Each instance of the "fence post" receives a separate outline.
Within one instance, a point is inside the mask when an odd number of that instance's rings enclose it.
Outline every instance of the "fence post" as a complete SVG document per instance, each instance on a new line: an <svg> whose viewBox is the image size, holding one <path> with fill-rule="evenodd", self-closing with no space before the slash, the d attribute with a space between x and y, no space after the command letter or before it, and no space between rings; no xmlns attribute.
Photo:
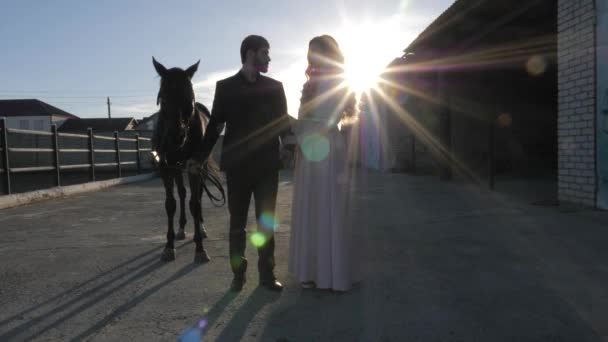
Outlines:
<svg viewBox="0 0 608 342"><path fill-rule="evenodd" d="M141 167L140 148L140 137L138 132L135 137L136 141L136 152L137 174L140 174L141 172Z"/></svg>
<svg viewBox="0 0 608 342"><path fill-rule="evenodd" d="M8 139L8 129L6 123L6 119L2 118L0 121L0 126L2 138L3 154L4 177L5 187L5 194L11 194L10 170L9 150Z"/></svg>
<svg viewBox="0 0 608 342"><path fill-rule="evenodd" d="M489 126L489 142L488 140L489 146L489 189L494 191L495 185L495 175L496 171L495 158L495 133L494 120L491 119Z"/></svg>
<svg viewBox="0 0 608 342"><path fill-rule="evenodd" d="M411 168L412 174L415 174L416 172L416 139L414 134L412 132L411 134L411 164L412 162Z"/></svg>
<svg viewBox="0 0 608 342"><path fill-rule="evenodd" d="M451 135L452 131L451 124L451 115L449 107L446 105L440 105L440 124L440 142L444 149L441 154L442 156L442 162L440 168L440 180L452 180L452 160L453 160L451 144Z"/></svg>
<svg viewBox="0 0 608 342"><path fill-rule="evenodd" d="M91 181L95 181L96 177L95 176L95 167L94 146L94 136L92 128L88 128L87 130L88 136L88 142L89 156L88 156L90 167L89 171L90 175L90 179Z"/></svg>
<svg viewBox="0 0 608 342"><path fill-rule="evenodd" d="M60 167L59 152L58 135L56 123L51 126L52 136L52 140L54 160L55 173L56 181L56 186L61 186L61 176Z"/></svg>
<svg viewBox="0 0 608 342"><path fill-rule="evenodd" d="M121 176L121 168L120 153L119 140L119 136L118 131L116 131L114 132L115 142L115 149L116 157L115 155L117 176L119 179Z"/></svg>

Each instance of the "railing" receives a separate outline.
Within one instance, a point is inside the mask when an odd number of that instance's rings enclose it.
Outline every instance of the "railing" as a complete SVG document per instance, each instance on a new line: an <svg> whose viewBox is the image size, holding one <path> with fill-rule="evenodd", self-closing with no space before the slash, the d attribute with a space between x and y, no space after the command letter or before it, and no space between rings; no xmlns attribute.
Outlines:
<svg viewBox="0 0 608 342"><path fill-rule="evenodd" d="M114 132L114 137L95 135L90 127L87 134L79 134L58 132L56 125L52 125L51 132L25 130L8 128L6 124L6 119L2 118L0 122L0 152L2 156L2 166L0 170L4 183L5 194L11 194L11 175L15 173L49 171L55 171L54 177L56 186L62 186L62 170L88 169L90 181L96 181L96 168L114 166L116 171L116 177L122 177L122 165L136 165L137 174L142 173L142 163L141 152L151 152L151 148L142 148L142 142L151 142L149 138L141 137L137 134L132 138L120 138L118 132ZM12 153L51 153L53 157L52 166L17 167L11 167L11 157ZM51 148L35 148L11 147L9 133L13 134L51 136ZM61 165L59 156L64 153L87 153L88 162L84 164L77 164ZM79 138L88 140L88 148L81 149L75 148L60 148L59 143L59 137ZM104 163L95 163L95 153L114 153L114 162ZM96 140L109 140L114 142L114 149L98 149L94 148ZM121 161L120 153L136 153L136 161ZM135 149L120 149L120 141L135 143Z"/></svg>

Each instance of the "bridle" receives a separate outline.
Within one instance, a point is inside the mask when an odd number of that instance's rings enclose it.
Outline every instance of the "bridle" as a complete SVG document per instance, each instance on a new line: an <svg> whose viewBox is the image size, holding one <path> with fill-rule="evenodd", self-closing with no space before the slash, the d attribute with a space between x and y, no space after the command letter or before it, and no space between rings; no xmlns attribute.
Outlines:
<svg viewBox="0 0 608 342"><path fill-rule="evenodd" d="M197 110L193 101L192 111L185 121L181 113L176 114L179 125L179 132L183 132L183 139L178 150L184 147L191 139L190 134L191 123L195 115ZM168 101L166 101L163 95L165 89L165 84L162 84L157 95L157 103L161 108L159 112L159 121L164 114L164 120L168 120L172 116L166 111ZM175 165L170 165L166 158L167 151L164 158L158 161L160 167L162 163L164 167L171 168L178 168L183 169L185 160L180 160L176 161ZM167 136L168 129L169 125L164 125L162 136Z"/></svg>

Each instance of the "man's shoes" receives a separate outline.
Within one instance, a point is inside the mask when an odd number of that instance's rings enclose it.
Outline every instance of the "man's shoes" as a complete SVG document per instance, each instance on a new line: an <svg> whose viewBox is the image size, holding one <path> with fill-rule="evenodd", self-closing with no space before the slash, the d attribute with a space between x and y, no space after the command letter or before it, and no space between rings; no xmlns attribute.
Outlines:
<svg viewBox="0 0 608 342"><path fill-rule="evenodd" d="M246 282L246 278L243 276L234 276L234 277L231 284L230 290L234 292L240 292Z"/></svg>
<svg viewBox="0 0 608 342"><path fill-rule="evenodd" d="M260 281L260 286L262 286L272 291L275 291L279 292L283 290L283 286L280 282L275 279L268 279L270 280L266 280Z"/></svg>

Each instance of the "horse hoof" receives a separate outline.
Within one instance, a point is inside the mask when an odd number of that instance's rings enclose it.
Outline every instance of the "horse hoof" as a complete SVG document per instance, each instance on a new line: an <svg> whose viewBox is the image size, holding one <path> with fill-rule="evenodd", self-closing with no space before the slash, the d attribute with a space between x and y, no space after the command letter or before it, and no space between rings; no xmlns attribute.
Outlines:
<svg viewBox="0 0 608 342"><path fill-rule="evenodd" d="M194 262L198 264L206 263L206 262L210 261L210 258L205 250L203 250L199 252L195 252Z"/></svg>
<svg viewBox="0 0 608 342"><path fill-rule="evenodd" d="M182 229L180 229L177 233L175 237L176 240L184 240L186 239L186 235L184 230Z"/></svg>
<svg viewBox="0 0 608 342"><path fill-rule="evenodd" d="M174 261L176 252L175 249L165 248L162 253L161 256L161 261L167 262L170 261Z"/></svg>

